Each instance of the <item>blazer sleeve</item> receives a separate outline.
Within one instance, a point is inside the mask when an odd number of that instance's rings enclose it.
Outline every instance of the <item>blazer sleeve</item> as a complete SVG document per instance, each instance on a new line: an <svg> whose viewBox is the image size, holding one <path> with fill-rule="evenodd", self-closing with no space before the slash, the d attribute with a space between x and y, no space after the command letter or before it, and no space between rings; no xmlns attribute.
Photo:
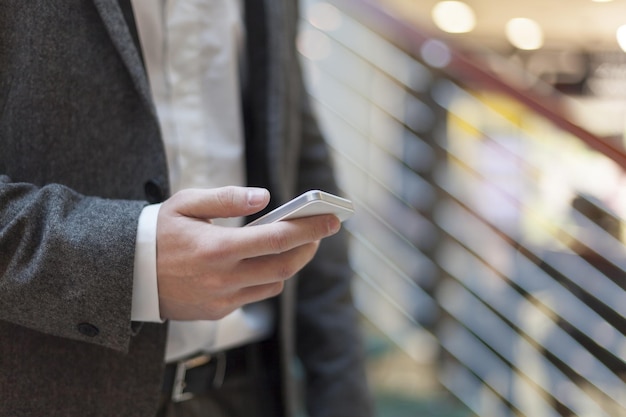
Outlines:
<svg viewBox="0 0 626 417"><path fill-rule="evenodd" d="M51 184L39 188L30 184L13 182L6 176L0 175L0 319L47 334L93 343L122 351L127 351L132 332L130 319L135 238L138 218L145 202L107 199L83 196L61 185Z"/></svg>
<svg viewBox="0 0 626 417"><path fill-rule="evenodd" d="M306 372L306 401L309 414L313 417L368 417L374 414L366 377L364 354L359 322L359 315L354 306L351 291L351 273L347 253L347 236L344 230L336 235L323 240L313 261L299 274L297 290L297 351ZM301 172L298 188L302 191L315 188L320 188L330 192L337 192L329 151L313 114L307 95L302 94L302 143L300 165Z"/></svg>

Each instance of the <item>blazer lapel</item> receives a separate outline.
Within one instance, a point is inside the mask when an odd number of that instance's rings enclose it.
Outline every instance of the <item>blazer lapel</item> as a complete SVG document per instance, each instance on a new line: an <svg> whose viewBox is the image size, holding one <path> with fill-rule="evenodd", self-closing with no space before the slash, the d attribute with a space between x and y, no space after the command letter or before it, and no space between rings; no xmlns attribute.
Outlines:
<svg viewBox="0 0 626 417"><path fill-rule="evenodd" d="M101 18L105 25L112 41L119 53L139 94L152 113L156 118L156 113L152 99L149 84L144 67L140 51L138 48L137 39L133 37L118 1L104 0L93 0Z"/></svg>

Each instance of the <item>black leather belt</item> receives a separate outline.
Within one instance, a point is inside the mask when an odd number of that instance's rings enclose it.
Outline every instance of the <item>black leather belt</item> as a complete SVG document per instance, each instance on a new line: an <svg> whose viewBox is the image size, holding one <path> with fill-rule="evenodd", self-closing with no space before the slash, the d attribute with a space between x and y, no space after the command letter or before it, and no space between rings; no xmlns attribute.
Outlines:
<svg viewBox="0 0 626 417"><path fill-rule="evenodd" d="M247 375L252 371L249 351L255 345L249 345L244 347L232 349L222 352L207 354L201 354L173 363L167 364L165 368L163 387L164 394L170 395L173 402L186 401L196 395L220 388L225 381L233 377Z"/></svg>

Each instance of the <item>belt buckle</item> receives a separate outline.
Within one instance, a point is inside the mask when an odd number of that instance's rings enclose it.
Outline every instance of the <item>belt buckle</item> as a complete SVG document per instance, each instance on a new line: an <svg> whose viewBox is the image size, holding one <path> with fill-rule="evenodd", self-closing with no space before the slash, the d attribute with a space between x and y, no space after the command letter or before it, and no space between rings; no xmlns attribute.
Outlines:
<svg viewBox="0 0 626 417"><path fill-rule="evenodd" d="M175 377L171 397L173 402L181 402L193 398L194 394L190 392L184 392L186 385L185 378L186 380L186 374L188 370L204 365L210 362L213 356L206 354L202 354L186 360L182 360L177 363Z"/></svg>

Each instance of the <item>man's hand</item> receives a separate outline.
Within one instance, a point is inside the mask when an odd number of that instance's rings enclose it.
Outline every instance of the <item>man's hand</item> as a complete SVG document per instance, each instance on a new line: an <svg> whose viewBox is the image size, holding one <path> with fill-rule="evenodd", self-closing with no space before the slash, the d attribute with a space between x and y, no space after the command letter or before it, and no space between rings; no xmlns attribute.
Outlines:
<svg viewBox="0 0 626 417"><path fill-rule="evenodd" d="M243 305L277 295L282 291L285 280L291 277L309 262L316 252L320 240L337 232L341 224L334 215L319 216L250 227L222 227L211 224L210 219L245 216L261 211L269 203L269 193L265 189L238 187L225 187L215 189L201 190L197 189L181 191L164 202L159 212L157 226L157 271L160 311L163 319L184 320L219 319Z"/></svg>

